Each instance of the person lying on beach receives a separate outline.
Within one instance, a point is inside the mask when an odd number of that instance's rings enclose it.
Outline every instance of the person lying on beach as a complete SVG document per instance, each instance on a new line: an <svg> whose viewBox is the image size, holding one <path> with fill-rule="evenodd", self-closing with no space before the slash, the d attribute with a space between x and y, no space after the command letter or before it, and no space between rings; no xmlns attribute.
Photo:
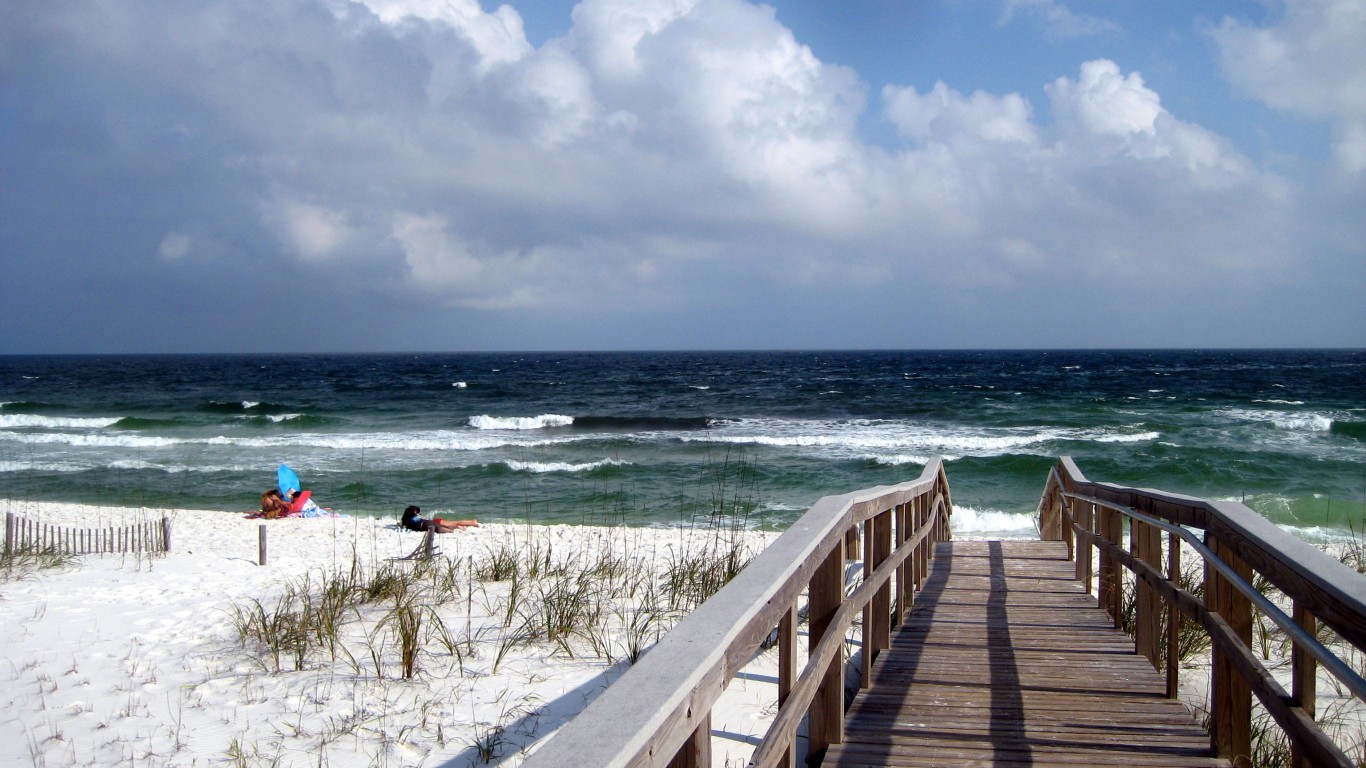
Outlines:
<svg viewBox="0 0 1366 768"><path fill-rule="evenodd" d="M268 519L276 519L288 515L290 511L290 502L283 497L277 489L272 488L262 494L260 499L259 516Z"/></svg>
<svg viewBox="0 0 1366 768"><path fill-rule="evenodd" d="M402 514L401 525L406 529L419 532L433 531L437 533L447 533L471 527L480 527L478 521L473 519L463 520L446 520L439 517L435 517L429 520L420 517L420 508L415 505L409 505Z"/></svg>

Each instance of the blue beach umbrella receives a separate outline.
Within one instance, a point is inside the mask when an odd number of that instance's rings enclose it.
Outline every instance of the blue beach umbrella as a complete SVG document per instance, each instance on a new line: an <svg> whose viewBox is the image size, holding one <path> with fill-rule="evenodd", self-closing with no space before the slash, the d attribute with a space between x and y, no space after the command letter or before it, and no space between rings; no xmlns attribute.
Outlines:
<svg viewBox="0 0 1366 768"><path fill-rule="evenodd" d="M285 464L281 464L277 471L278 487L282 495L288 497L291 492L299 490L301 486L297 473Z"/></svg>

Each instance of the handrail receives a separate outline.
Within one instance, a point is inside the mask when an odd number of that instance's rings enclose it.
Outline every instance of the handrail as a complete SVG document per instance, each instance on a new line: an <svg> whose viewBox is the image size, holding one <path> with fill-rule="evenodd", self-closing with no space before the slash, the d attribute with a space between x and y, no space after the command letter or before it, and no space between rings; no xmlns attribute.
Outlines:
<svg viewBox="0 0 1366 768"><path fill-rule="evenodd" d="M1161 599L1168 603L1168 695L1176 696L1178 668L1174 662L1176 610L1205 628L1212 640L1211 737L1218 754L1246 766L1251 749L1251 697L1254 693L1291 741L1292 765L1354 765L1314 721L1316 664L1321 664L1359 698L1366 698L1366 681L1313 636L1320 619L1359 650L1366 635L1366 579L1343 564L1276 527L1240 503L1210 501L1151 489L1139 489L1088 481L1069 457L1062 457L1050 473L1039 507L1039 525L1042 538L1064 540L1077 563L1077 576L1089 590L1093 547L1099 551L1099 601L1120 625L1121 565L1134 573L1136 596L1135 640L1139 650L1157 666L1156 611L1144 601ZM1250 650L1253 605L1282 629L1292 641L1292 693L1287 693ZM1200 600L1177 583L1181 540L1205 560L1205 599ZM1294 601L1295 618L1287 616L1249 583L1254 570ZM1167 576L1161 574L1163 554L1156 530L1167 532ZM1204 530L1203 542L1190 528ZM1129 552L1124 550L1126 518Z"/></svg>
<svg viewBox="0 0 1366 768"><path fill-rule="evenodd" d="M1065 497L1107 507L1136 520L1149 524L1182 538L1206 562L1216 569L1261 612L1268 617L1298 645L1305 647L1307 651L1357 697L1366 699L1366 680L1301 627L1232 568L1218 557L1187 529L1112 503L1078 494L1064 493Z"/></svg>
<svg viewBox="0 0 1366 768"><path fill-rule="evenodd" d="M836 653L857 610L864 610L864 663L890 643L890 621L902 614L903 601L923 579L934 541L949 537L950 494L942 462L934 458L915 481L822 498L709 600L682 620L614 684L525 759L524 768L611 768L709 765L711 708L731 681L778 626L780 659L780 715L769 729L774 743L761 745L761 752L775 763L791 759L793 722L809 715L812 753L840 740L843 721L843 659ZM847 540L860 527L863 533L864 582L846 597L843 580ZM795 673L795 617L803 592L808 592L811 652L800 678ZM894 598L898 611L887 609Z"/></svg>
<svg viewBox="0 0 1366 768"><path fill-rule="evenodd" d="M766 732L763 740L750 761L750 768L767 768L777 765L791 745L804 713L816 694L815 680L817 675L831 663L836 652L843 644L846 631L853 621L855 613L864 609L871 600L874 592L884 586L896 570L913 551L912 547L924 540L939 522L939 512L942 507L937 498L935 508L927 522L911 537L910 546L904 547L895 555L878 566L841 606L831 621L832 630L828 630L810 654L807 665L780 713Z"/></svg>

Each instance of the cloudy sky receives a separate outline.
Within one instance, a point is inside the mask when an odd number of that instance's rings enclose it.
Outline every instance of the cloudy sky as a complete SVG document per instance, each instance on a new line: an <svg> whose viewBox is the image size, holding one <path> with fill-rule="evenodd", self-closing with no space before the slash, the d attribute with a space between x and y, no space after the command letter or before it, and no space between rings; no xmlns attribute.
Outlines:
<svg viewBox="0 0 1366 768"><path fill-rule="evenodd" d="M738 0L240 0L9 0L0 12L0 353L450 350L1366 346L1366 0L779 0L765 5Z"/></svg>

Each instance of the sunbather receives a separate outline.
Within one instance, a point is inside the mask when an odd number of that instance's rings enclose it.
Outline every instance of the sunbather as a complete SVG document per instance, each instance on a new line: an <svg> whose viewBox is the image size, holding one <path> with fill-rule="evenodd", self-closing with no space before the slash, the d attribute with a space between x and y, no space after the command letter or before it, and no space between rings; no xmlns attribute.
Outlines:
<svg viewBox="0 0 1366 768"><path fill-rule="evenodd" d="M427 519L420 517L420 508L415 505L409 505L402 514L401 524L405 529L421 532L433 531L437 533L447 533L471 527L480 527L478 521L473 519L461 520L448 520L438 517Z"/></svg>

